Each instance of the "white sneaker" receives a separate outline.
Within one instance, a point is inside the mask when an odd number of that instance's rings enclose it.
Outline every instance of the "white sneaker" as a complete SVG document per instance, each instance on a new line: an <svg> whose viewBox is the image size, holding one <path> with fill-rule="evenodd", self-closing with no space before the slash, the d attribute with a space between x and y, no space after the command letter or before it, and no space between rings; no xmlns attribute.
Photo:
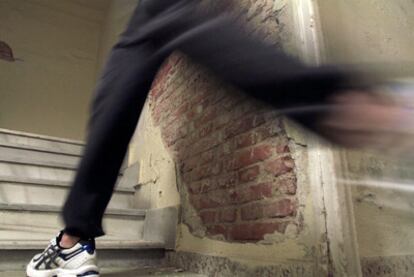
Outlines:
<svg viewBox="0 0 414 277"><path fill-rule="evenodd" d="M93 239L85 241L81 241L71 248L65 249L60 247L59 243L62 233L60 233L56 238L52 239L48 247L40 254L35 255L28 265L26 271L27 277L99 277L99 270L96 264L96 255L95 242Z"/></svg>

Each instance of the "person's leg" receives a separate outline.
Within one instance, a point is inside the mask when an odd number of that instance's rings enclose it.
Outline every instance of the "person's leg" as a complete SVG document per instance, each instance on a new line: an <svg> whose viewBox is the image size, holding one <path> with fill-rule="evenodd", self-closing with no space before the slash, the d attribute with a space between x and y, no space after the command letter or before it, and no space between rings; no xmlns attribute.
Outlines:
<svg viewBox="0 0 414 277"><path fill-rule="evenodd" d="M86 145L74 182L63 209L63 217L66 228L63 239L69 243L76 237L87 238L94 238L104 234L101 223L104 212L111 197L122 162L126 152L129 141L134 131L142 108L144 104L153 79L166 55L155 53L153 44L143 37L141 41L135 41L134 46L126 42L131 39L140 28L144 28L150 18L145 11L138 6L131 20L127 29L113 49L97 87L96 93L93 102Z"/></svg>

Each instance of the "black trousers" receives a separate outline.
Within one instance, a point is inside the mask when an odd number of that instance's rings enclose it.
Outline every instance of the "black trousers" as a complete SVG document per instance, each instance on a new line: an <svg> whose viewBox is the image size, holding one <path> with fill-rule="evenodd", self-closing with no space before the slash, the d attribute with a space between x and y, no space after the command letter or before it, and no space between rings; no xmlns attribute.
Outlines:
<svg viewBox="0 0 414 277"><path fill-rule="evenodd" d="M230 83L256 98L280 107L324 102L327 96L347 86L347 75L329 67L308 67L259 40L249 36L228 15L200 10L197 0L142 0L136 9L126 30L112 50L102 76L99 81L93 101L86 146L74 182L63 209L63 217L67 234L83 237L97 237L104 234L101 223L104 212L110 200L118 174L130 140L154 78L163 61L175 50L181 51L195 61L207 67L221 79ZM298 118L296 120L311 128L313 118Z"/></svg>

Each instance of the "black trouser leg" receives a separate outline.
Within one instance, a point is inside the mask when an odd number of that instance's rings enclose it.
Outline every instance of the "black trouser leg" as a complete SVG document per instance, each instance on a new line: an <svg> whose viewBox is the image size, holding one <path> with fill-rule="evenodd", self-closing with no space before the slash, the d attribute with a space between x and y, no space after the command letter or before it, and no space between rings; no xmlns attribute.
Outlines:
<svg viewBox="0 0 414 277"><path fill-rule="evenodd" d="M217 76L259 99L280 106L311 103L324 100L327 95L340 88L343 79L342 75L328 68L313 68L307 67L260 41L249 37L235 24L224 15L200 12L196 8L196 1L186 0L142 0L134 14L127 30L113 50L99 84L93 105L86 148L77 173L73 187L65 204L63 214L66 226L66 230L69 234L86 237L94 237L103 235L101 223L104 212L111 197L118 173L151 84L158 69L165 58L174 50L180 50L196 61L210 68Z"/></svg>
<svg viewBox="0 0 414 277"><path fill-rule="evenodd" d="M132 46L124 43L134 32L136 27L148 21L149 17L138 7L130 23L129 27L111 53L103 74L99 82L92 107L86 146L71 190L63 209L63 216L66 227L65 231L69 234L84 237L96 237L104 234L102 227L102 217L112 195L116 180L131 137L135 128L142 108L144 104L153 79L165 56L156 54L150 41L143 41Z"/></svg>

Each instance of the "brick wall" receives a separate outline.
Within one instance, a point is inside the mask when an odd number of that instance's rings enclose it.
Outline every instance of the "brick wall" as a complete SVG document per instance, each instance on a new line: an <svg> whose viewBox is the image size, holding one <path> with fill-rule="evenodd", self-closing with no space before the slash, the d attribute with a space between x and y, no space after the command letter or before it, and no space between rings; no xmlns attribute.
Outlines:
<svg viewBox="0 0 414 277"><path fill-rule="evenodd" d="M295 165L281 119L268 107L251 99L240 92L216 79L204 69L194 64L181 54L175 53L165 64L159 73L152 89L150 106L155 123L161 127L164 142L174 156L180 178L179 182L187 192L185 201L194 208L202 224L197 225L191 223L192 218L184 216L184 223L188 224L192 232L200 234L200 229L206 236L229 241L261 241L266 234L278 233L283 234L289 224L300 226L295 170ZM264 1L246 1L244 19L261 27L253 30L268 40L273 41L275 46L279 45L278 20L277 16L282 10L275 10L273 0Z"/></svg>

